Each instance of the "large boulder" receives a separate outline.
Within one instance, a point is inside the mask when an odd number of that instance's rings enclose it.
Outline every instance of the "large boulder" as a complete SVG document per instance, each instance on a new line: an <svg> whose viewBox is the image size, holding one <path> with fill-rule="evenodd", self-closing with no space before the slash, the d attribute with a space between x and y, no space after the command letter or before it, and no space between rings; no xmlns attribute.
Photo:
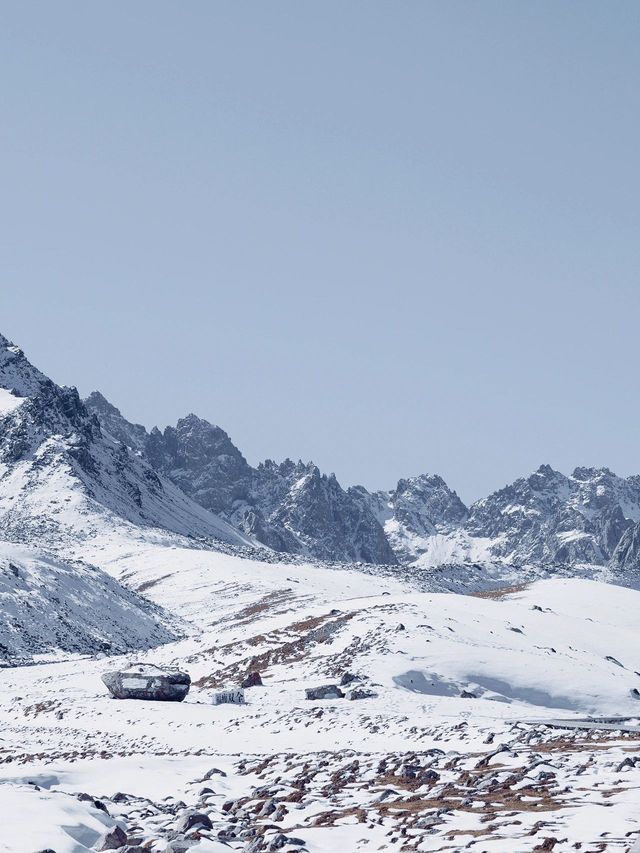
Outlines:
<svg viewBox="0 0 640 853"><path fill-rule="evenodd" d="M105 672L102 676L102 680L114 698L121 699L133 699L163 701L182 701L189 691L191 680L188 674L177 669L169 668L161 668L154 665L135 663L125 670Z"/></svg>
<svg viewBox="0 0 640 853"><path fill-rule="evenodd" d="M330 684L311 688L307 688L305 692L307 700L331 699L338 698L344 698L344 693L336 684Z"/></svg>

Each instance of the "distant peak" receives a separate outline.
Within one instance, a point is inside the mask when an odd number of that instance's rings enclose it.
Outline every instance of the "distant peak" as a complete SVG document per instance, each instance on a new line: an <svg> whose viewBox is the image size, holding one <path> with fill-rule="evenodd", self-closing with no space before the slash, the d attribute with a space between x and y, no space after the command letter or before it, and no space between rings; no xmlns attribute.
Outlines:
<svg viewBox="0 0 640 853"><path fill-rule="evenodd" d="M92 391L85 400L85 404L91 408L97 409L105 412L109 412L121 416L120 410L114 405L99 391Z"/></svg>
<svg viewBox="0 0 640 853"><path fill-rule="evenodd" d="M398 482L397 487L397 491L404 491L408 488L415 487L434 487L438 488L447 487L446 483L440 475L429 473L424 473L418 475L406 478L401 478Z"/></svg>
<svg viewBox="0 0 640 853"><path fill-rule="evenodd" d="M38 393L44 386L53 384L48 378L29 362L21 349L0 333L0 387L14 391L18 396L27 397Z"/></svg>
<svg viewBox="0 0 640 853"><path fill-rule="evenodd" d="M605 467L600 468L580 466L575 468L572 474L573 479L581 481L591 480L603 475L606 476L616 476L609 468Z"/></svg>

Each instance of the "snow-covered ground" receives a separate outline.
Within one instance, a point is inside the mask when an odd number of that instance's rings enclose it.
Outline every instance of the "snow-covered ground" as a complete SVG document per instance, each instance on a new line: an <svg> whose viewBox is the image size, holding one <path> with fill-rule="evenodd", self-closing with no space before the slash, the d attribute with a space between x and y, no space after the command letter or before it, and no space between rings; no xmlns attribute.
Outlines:
<svg viewBox="0 0 640 853"><path fill-rule="evenodd" d="M636 629L640 592L580 579L547 580L481 596L422 593L403 580L301 564L261 563L196 548L185 541L103 535L79 545L76 554L174 616L184 638L126 657L75 656L3 670L0 700L0 851L29 853L48 848L64 853L97 849L101 833L118 823L131 839L161 853L179 829L186 809L206 812L212 828L188 831L196 851L305 849L285 839L297 839L310 851L439 851L629 850L640 833L637 793L640 786L640 699L640 653ZM111 700L99 675L133 660L185 668L194 680L184 703ZM346 672L358 677L352 684L376 695L361 699L306 700L304 688L338 682ZM211 705L211 690L236 685L251 670L260 670L264 686L247 689L245 706ZM626 717L624 724L584 723L584 719Z"/></svg>

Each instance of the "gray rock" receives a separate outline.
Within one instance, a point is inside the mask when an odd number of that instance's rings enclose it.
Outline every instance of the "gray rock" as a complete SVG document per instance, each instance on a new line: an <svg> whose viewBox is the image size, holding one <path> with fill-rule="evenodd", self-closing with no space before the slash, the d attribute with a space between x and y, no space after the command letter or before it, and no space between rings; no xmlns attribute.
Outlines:
<svg viewBox="0 0 640 853"><path fill-rule="evenodd" d="M267 799L258 812L258 816L261 817L267 816L273 814L276 810L277 807L273 799Z"/></svg>
<svg viewBox="0 0 640 853"><path fill-rule="evenodd" d="M168 846L164 848L164 853L186 853L195 846L196 842L180 839L175 839L168 844Z"/></svg>
<svg viewBox="0 0 640 853"><path fill-rule="evenodd" d="M350 690L346 692L346 698L351 701L372 698L376 697L378 695L374 691L367 688L361 687L357 687Z"/></svg>
<svg viewBox="0 0 640 853"><path fill-rule="evenodd" d="M330 684L306 689L305 692L307 700L314 700L340 698L344 698L344 693L336 684Z"/></svg>
<svg viewBox="0 0 640 853"><path fill-rule="evenodd" d="M194 810L185 813L181 816L175 827L177 832L185 833L197 826L209 830L213 828L212 822L211 821L207 814Z"/></svg>
<svg viewBox="0 0 640 853"><path fill-rule="evenodd" d="M102 680L114 698L163 701L182 701L188 693L190 685L190 678L188 674L176 669L162 668L149 664L135 663L126 670L106 672L102 676Z"/></svg>
<svg viewBox="0 0 640 853"><path fill-rule="evenodd" d="M280 850L286 846L293 846L304 847L305 843L303 839L287 836L285 834L279 833L268 842L267 851L276 851Z"/></svg>
<svg viewBox="0 0 640 853"><path fill-rule="evenodd" d="M127 844L127 835L117 824L114 828L108 831L101 836L95 847L96 851L100 851L117 850Z"/></svg>
<svg viewBox="0 0 640 853"><path fill-rule="evenodd" d="M205 774L202 781L210 780L214 775L220 775L222 778L227 776L226 772L218 768L212 768Z"/></svg>

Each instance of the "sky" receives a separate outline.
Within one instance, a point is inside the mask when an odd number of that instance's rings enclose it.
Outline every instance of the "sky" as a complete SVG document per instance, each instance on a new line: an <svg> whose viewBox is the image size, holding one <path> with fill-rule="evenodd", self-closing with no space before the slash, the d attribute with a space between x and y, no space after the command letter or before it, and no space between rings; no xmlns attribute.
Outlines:
<svg viewBox="0 0 640 853"><path fill-rule="evenodd" d="M401 477L438 472L470 502L547 463L568 473L577 465L607 466L621 474L639 472L638 330L640 322L640 51L640 4L633 2L350 0L244 2L217 0L111 2L9 0L0 10L0 330L58 383L76 385L83 395L99 388L130 420L163 427L192 411L226 429L250 462L288 457L311 460L346 484L389 489Z"/></svg>

